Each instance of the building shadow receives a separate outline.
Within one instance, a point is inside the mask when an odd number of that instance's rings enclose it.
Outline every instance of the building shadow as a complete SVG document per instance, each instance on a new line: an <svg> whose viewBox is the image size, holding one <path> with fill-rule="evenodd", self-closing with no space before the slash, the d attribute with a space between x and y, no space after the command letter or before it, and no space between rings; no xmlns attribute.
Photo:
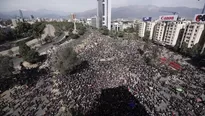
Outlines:
<svg viewBox="0 0 205 116"><path fill-rule="evenodd" d="M146 111L145 107L142 105L140 103L128 90L127 87L123 86L119 86L121 87L114 88L110 88L102 90L100 96L93 105L91 109L84 115L87 116L149 116L149 115Z"/></svg>

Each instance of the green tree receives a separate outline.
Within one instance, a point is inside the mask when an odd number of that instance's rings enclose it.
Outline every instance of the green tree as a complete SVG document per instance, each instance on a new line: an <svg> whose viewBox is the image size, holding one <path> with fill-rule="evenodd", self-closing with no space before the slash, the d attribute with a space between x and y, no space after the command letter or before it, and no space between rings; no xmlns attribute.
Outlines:
<svg viewBox="0 0 205 116"><path fill-rule="evenodd" d="M80 35L84 35L85 31L86 30L79 30L78 33Z"/></svg>
<svg viewBox="0 0 205 116"><path fill-rule="evenodd" d="M55 33L55 36L59 36L63 34L63 32L61 31L55 31L54 35Z"/></svg>
<svg viewBox="0 0 205 116"><path fill-rule="evenodd" d="M12 76L14 74L12 72L14 71L13 64L11 57L5 56L1 56L0 54L0 78L8 78Z"/></svg>
<svg viewBox="0 0 205 116"><path fill-rule="evenodd" d="M124 33L122 32L118 32L118 37L124 37Z"/></svg>
<svg viewBox="0 0 205 116"><path fill-rule="evenodd" d="M45 43L49 43L52 42L52 37L48 35L47 35L44 40Z"/></svg>
<svg viewBox="0 0 205 116"><path fill-rule="evenodd" d="M188 53L188 49L189 51L188 46L189 45L185 42L183 42L181 46L180 51L182 54L187 55Z"/></svg>
<svg viewBox="0 0 205 116"><path fill-rule="evenodd" d="M109 29L108 31L107 27L103 26L104 27L100 28L100 32L104 35L108 35L109 33Z"/></svg>
<svg viewBox="0 0 205 116"><path fill-rule="evenodd" d="M15 32L18 38L27 37L31 35L32 33L32 28L31 24L24 22L19 22L17 25L16 29L15 27Z"/></svg>
<svg viewBox="0 0 205 116"><path fill-rule="evenodd" d="M19 52L21 56L26 56L30 50L31 50L29 46L22 42L21 44L20 42L19 48Z"/></svg>
<svg viewBox="0 0 205 116"><path fill-rule="evenodd" d="M33 27L32 31L33 29L33 34L34 38L37 38L42 45L41 36L44 32L45 26L45 24L43 23L38 22L34 24L33 23Z"/></svg>
<svg viewBox="0 0 205 116"><path fill-rule="evenodd" d="M67 48L61 49L53 55L55 55L55 57L52 57L51 62L52 67L53 65L54 70L58 70L60 73L65 74L70 73L74 67L80 63L80 61L77 57L77 53L71 48L69 47L65 47Z"/></svg>
<svg viewBox="0 0 205 116"><path fill-rule="evenodd" d="M75 34L71 33L70 36L72 39L78 39L80 36L77 34Z"/></svg>
<svg viewBox="0 0 205 116"><path fill-rule="evenodd" d="M24 60L28 62L33 63L37 62L39 59L39 53L32 49L27 45L25 43L21 43L23 44L20 44L19 48L19 52L21 56L22 56Z"/></svg>
<svg viewBox="0 0 205 116"><path fill-rule="evenodd" d="M123 30L125 31L123 32L132 33L135 31L133 26L130 26L132 27L127 27L129 28Z"/></svg>
<svg viewBox="0 0 205 116"><path fill-rule="evenodd" d="M202 48L199 44L196 44L191 48L189 53L191 57L196 57L200 55Z"/></svg>

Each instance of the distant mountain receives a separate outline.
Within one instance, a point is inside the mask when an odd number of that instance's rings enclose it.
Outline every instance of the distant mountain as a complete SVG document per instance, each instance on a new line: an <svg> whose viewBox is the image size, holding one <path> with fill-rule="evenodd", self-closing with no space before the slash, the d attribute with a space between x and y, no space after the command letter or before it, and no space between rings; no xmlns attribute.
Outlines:
<svg viewBox="0 0 205 116"><path fill-rule="evenodd" d="M126 6L122 7L112 8L112 19L121 18L131 19L140 18L147 16L148 16L152 17L156 19L161 15L172 14L170 13L160 12L163 11L171 11L178 12L179 14L179 16L191 19L193 19L194 15L200 13L202 9L195 8L181 7L161 7L150 5L143 5L145 6L139 5L129 5L131 6ZM43 9L39 9L41 10L33 11L23 11L23 12L24 17L30 17L30 15L34 15L34 17L38 17L57 18L68 18L69 14L70 14L69 12L55 11ZM88 18L96 15L97 13L96 9L92 9L84 12L75 13L77 16L77 18ZM9 12L4 12L0 13L0 18L4 19L7 18L14 18L15 16L19 16L19 11L13 11Z"/></svg>
<svg viewBox="0 0 205 116"><path fill-rule="evenodd" d="M179 16L191 19L193 19L194 15L197 14L201 13L201 11L202 9L193 8L183 7L159 7L151 5L142 6L138 5L130 5L132 6L127 6L115 8L112 8L112 19L122 18L131 19L139 18L141 19L143 17L148 16L152 17L156 19L159 18L160 15L169 15L172 13L160 12L163 11L171 11L178 12L179 14ZM91 10L87 11L86 11L82 13L76 14L80 17L88 17L96 15L96 9Z"/></svg>
<svg viewBox="0 0 205 116"><path fill-rule="evenodd" d="M44 18L42 17L51 18L60 18L67 15L67 16L71 13L67 12L59 11L55 11L44 9L40 9L36 11L26 10L22 11L24 17L28 17L27 18L31 16L29 15L34 15L32 16L37 17ZM16 16L20 16L19 13L19 12L17 9L16 11L4 12L0 13L0 18L4 19L9 18L15 18Z"/></svg>

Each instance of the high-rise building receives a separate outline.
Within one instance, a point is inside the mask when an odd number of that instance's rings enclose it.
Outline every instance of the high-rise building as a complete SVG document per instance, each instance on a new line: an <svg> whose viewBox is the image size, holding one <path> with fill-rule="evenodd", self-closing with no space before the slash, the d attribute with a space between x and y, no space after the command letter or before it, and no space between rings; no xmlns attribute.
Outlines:
<svg viewBox="0 0 205 116"><path fill-rule="evenodd" d="M181 30L186 28L186 26L191 22L187 21L173 21L169 22L157 22L154 29L154 33L153 40L160 42L158 43L163 43L164 45L168 45L174 47L176 45L177 41L178 40L181 33Z"/></svg>
<svg viewBox="0 0 205 116"><path fill-rule="evenodd" d="M23 14L21 10L19 10L21 20L22 18L23 20Z"/></svg>
<svg viewBox="0 0 205 116"><path fill-rule="evenodd" d="M146 27L145 32L148 31L149 31L150 36L149 37L150 41L152 39L154 30L154 27L156 23L155 21L148 21L150 22L146 22Z"/></svg>
<svg viewBox="0 0 205 116"><path fill-rule="evenodd" d="M201 41L202 34L205 28L204 24L200 23L191 23L193 24L189 24L185 30L183 36L182 41L188 44L188 48L192 48L195 44L199 43L200 39Z"/></svg>
<svg viewBox="0 0 205 116"><path fill-rule="evenodd" d="M86 24L91 26L92 20L92 18L87 18L86 20Z"/></svg>
<svg viewBox="0 0 205 116"><path fill-rule="evenodd" d="M97 28L99 28L103 26L106 26L110 31L111 29L111 0L96 0L98 1L97 4L98 2L97 6L98 4L97 11Z"/></svg>
<svg viewBox="0 0 205 116"><path fill-rule="evenodd" d="M123 29L123 23L122 22L114 21L112 23L112 30L118 31L122 31Z"/></svg>
<svg viewBox="0 0 205 116"><path fill-rule="evenodd" d="M164 22L157 22L154 28L153 40L158 42L162 42L163 41L164 33L164 32L166 28L166 23Z"/></svg>
<svg viewBox="0 0 205 116"><path fill-rule="evenodd" d="M32 15L30 15L30 19L33 20L34 20L34 16Z"/></svg>
<svg viewBox="0 0 205 116"><path fill-rule="evenodd" d="M13 27L15 28L17 25L17 20L15 19L11 19Z"/></svg>
<svg viewBox="0 0 205 116"><path fill-rule="evenodd" d="M96 27L96 22L97 24L96 20L97 22L97 17L95 16L96 17L92 17L91 20L91 25L92 27Z"/></svg>
<svg viewBox="0 0 205 116"><path fill-rule="evenodd" d="M164 34L163 42L166 46L167 45L174 47L176 45L181 29L185 29L187 27L185 26L189 24L189 22L176 21L174 22L168 22L167 25L166 30Z"/></svg>
<svg viewBox="0 0 205 116"><path fill-rule="evenodd" d="M146 26L146 22L142 21L140 22L139 23L139 37L142 37L140 38L144 37Z"/></svg>

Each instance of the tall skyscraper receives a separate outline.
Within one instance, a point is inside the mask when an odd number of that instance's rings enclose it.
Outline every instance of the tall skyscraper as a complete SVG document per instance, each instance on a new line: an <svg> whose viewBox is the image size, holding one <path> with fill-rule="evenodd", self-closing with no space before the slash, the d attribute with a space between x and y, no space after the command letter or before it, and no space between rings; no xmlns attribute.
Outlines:
<svg viewBox="0 0 205 116"><path fill-rule="evenodd" d="M34 18L34 16L32 15L30 15L31 20L35 19Z"/></svg>
<svg viewBox="0 0 205 116"><path fill-rule="evenodd" d="M97 28L99 28L103 26L106 26L110 31L111 29L111 0L96 0L98 1L97 4L98 2L97 13Z"/></svg>
<svg viewBox="0 0 205 116"><path fill-rule="evenodd" d="M23 14L21 10L19 10L21 20L22 19L24 19L23 16Z"/></svg>

